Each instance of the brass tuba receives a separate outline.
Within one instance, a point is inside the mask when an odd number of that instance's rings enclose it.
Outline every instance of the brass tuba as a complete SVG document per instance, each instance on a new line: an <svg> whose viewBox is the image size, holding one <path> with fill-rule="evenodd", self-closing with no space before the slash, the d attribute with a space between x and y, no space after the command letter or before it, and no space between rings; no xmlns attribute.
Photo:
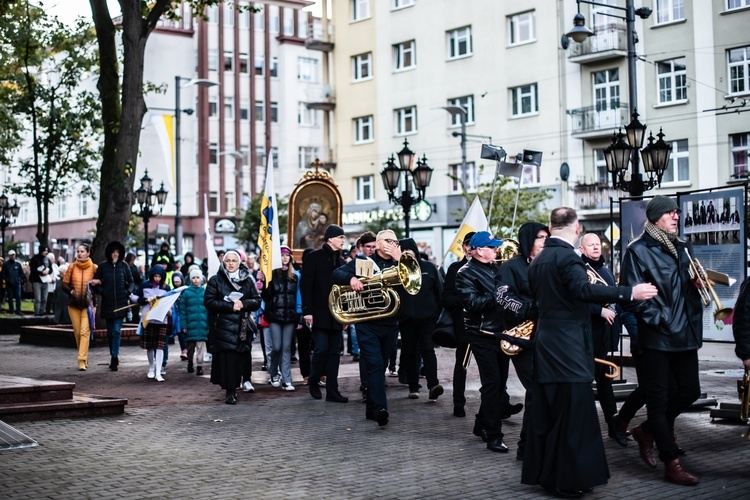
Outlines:
<svg viewBox="0 0 750 500"><path fill-rule="evenodd" d="M409 295L416 295L421 287L422 273L418 261L409 254L403 253L396 266L391 267L374 276L360 279L364 286L364 290L360 292L352 290L350 286L333 285L328 301L329 309L332 315L339 323L348 324L394 316L400 308L400 299L396 291L392 287L401 285Z"/></svg>
<svg viewBox="0 0 750 500"><path fill-rule="evenodd" d="M512 337L530 339L534 328L534 322L531 320L526 320L518 325L503 332L503 333ZM521 347L506 340L501 340L501 348L504 353L509 356L513 356L518 354L522 351Z"/></svg>
<svg viewBox="0 0 750 500"><path fill-rule="evenodd" d="M502 244L497 248L496 252L495 265L498 267L505 263L513 257L520 254L520 247L519 243L512 239L504 239Z"/></svg>
<svg viewBox="0 0 750 500"><path fill-rule="evenodd" d="M722 320L728 317L732 312L732 308L724 307L707 277L705 270L697 258L692 258L685 247L685 251L690 261L690 265L688 269L690 278L697 284L697 288L702 300L704 307L708 307L712 300L715 302L716 308L714 312L714 320Z"/></svg>

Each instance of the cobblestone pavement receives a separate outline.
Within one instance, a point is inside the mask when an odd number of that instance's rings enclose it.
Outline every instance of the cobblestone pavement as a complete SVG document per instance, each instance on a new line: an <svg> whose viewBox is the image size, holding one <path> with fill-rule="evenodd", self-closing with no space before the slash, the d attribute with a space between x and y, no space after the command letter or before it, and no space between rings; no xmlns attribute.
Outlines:
<svg viewBox="0 0 750 500"><path fill-rule="evenodd" d="M124 416L16 423L15 427L39 442L39 447L0 452L0 498L20 498L359 498L400 499L443 498L546 498L541 488L520 485L521 462L514 459L522 415L504 421L505 442L512 448L509 454L491 453L471 432L473 416L479 407L478 374L473 364L468 375L467 418L453 418L451 396L452 350L438 349L439 368L447 392L436 402L429 403L424 389L419 400L407 400L408 388L388 377L391 422L383 428L364 418L364 405L358 401L358 371L350 356L342 357L341 390L352 399L347 405L312 400L294 365L296 392L287 393L269 386L266 375L256 370L253 379L257 393L241 394L237 406L223 405L222 392L203 377L187 374L174 346L164 384L146 379L146 356L138 347L124 347L118 373L107 371L107 347L93 349L88 372L77 372L73 349L19 345L17 336L0 336L0 374L76 382L76 392L129 398ZM663 481L663 466L653 471L641 462L634 442L624 449L608 438L604 439L611 476L609 484L598 488L586 498L748 498L750 494L750 442L740 439L747 427L710 421L707 408L690 412L678 418L676 434L687 454L683 459L684 467L702 480L696 487L674 486ZM701 351L702 390L720 401L737 402L735 381L741 374L730 345L710 345ZM513 373L508 388L513 401L522 401L523 390ZM257 369L262 364L258 344L253 346ZM625 378L635 378L631 370L625 369Z"/></svg>

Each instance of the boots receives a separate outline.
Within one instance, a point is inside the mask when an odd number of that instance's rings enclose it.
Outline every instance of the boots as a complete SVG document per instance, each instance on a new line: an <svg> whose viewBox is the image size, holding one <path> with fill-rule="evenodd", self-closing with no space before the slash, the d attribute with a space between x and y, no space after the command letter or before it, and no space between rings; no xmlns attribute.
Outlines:
<svg viewBox="0 0 750 500"><path fill-rule="evenodd" d="M109 369L112 371L118 371L118 367L119 363L118 357L112 356L111 358L111 362L109 366Z"/></svg>
<svg viewBox="0 0 750 500"><path fill-rule="evenodd" d="M670 482L682 485L695 485L699 483L699 479L683 470L678 457L677 457L665 464L665 479Z"/></svg>
<svg viewBox="0 0 750 500"><path fill-rule="evenodd" d="M187 371L188 373L192 373L194 372L194 368L193 361L191 360L189 360L188 363Z"/></svg>
<svg viewBox="0 0 750 500"><path fill-rule="evenodd" d="M158 382L163 382L166 380L162 376L162 372L161 368L163 363L164 355L164 350L160 349L157 349L155 359L155 380Z"/></svg>
<svg viewBox="0 0 750 500"><path fill-rule="evenodd" d="M650 468L656 468L657 465L654 453L654 441L653 436L642 429L640 425L632 429L632 435L638 445L641 458Z"/></svg>
<svg viewBox="0 0 750 500"><path fill-rule="evenodd" d="M84 360L79 360L78 363L78 370L81 371L85 371L87 370L86 361Z"/></svg>

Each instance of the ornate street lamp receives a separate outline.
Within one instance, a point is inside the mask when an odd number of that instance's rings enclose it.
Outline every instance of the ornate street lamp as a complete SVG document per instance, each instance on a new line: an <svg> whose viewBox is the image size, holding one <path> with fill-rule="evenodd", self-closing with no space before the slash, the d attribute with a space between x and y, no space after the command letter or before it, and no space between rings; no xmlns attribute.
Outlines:
<svg viewBox="0 0 750 500"><path fill-rule="evenodd" d="M385 163L385 167L381 172L381 177L385 188L388 193L389 201L401 206L404 214L405 228L405 237L410 237L410 227L411 209L413 205L425 199L426 190L430 183L433 170L428 164L425 154L417 163L417 167L412 170L415 153L408 148L408 141L404 139L404 146L397 156L400 167L396 165L396 161L393 154L388 159ZM404 174L404 187L400 195L395 194L401 183L401 174Z"/></svg>
<svg viewBox="0 0 750 500"><path fill-rule="evenodd" d="M0 245L1 245L2 257L5 258L5 230L11 225L15 223L20 211L20 207L15 200L13 205L10 205L8 197L3 193L0 197L0 235L2 239Z"/></svg>
<svg viewBox="0 0 750 500"><path fill-rule="evenodd" d="M156 215L160 215L163 209L168 193L164 186L163 182L158 190L154 192L152 184L153 180L149 177L146 169L143 177L140 180L140 187L134 191L135 200L138 206L138 210L133 212L135 215L142 218L144 223L144 248L145 268L147 271L149 266L148 251L148 227L150 219Z"/></svg>

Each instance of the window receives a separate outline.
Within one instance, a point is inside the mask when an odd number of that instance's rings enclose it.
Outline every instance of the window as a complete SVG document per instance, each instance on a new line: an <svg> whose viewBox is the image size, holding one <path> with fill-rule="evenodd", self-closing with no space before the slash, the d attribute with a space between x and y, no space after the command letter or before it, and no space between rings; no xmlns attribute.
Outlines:
<svg viewBox="0 0 750 500"><path fill-rule="evenodd" d="M351 21L359 21L370 17L370 0L350 0Z"/></svg>
<svg viewBox="0 0 750 500"><path fill-rule="evenodd" d="M466 124L474 124L474 115L473 96L465 96L451 99L447 101L449 105L462 107L466 112ZM458 113L450 113L451 126L461 126L461 115Z"/></svg>
<svg viewBox="0 0 750 500"><path fill-rule="evenodd" d="M255 152L256 158L256 165L265 167L266 166L266 162L265 147L262 145L258 145L260 146L256 146Z"/></svg>
<svg viewBox="0 0 750 500"><path fill-rule="evenodd" d="M750 0L727 0L727 10L737 9L739 8L746 7L750 7Z"/></svg>
<svg viewBox="0 0 750 500"><path fill-rule="evenodd" d="M242 157L241 161L243 166L248 166L249 164L250 159L249 150L249 146L247 145L242 145L240 149L240 154L241 152Z"/></svg>
<svg viewBox="0 0 750 500"><path fill-rule="evenodd" d="M241 74L249 74L249 55L246 53L240 53L239 56L239 70Z"/></svg>
<svg viewBox="0 0 750 500"><path fill-rule="evenodd" d="M224 26L229 27L234 27L234 9L233 5L229 4L224 4L224 17L223 22Z"/></svg>
<svg viewBox="0 0 750 500"><path fill-rule="evenodd" d="M607 184L609 179L609 172L608 172L605 158L604 149L594 149L595 182L599 184Z"/></svg>
<svg viewBox="0 0 750 500"><path fill-rule="evenodd" d="M300 13L298 20L297 27L298 33L298 37L303 38L307 38L308 34L308 18L306 13Z"/></svg>
<svg viewBox="0 0 750 500"><path fill-rule="evenodd" d="M416 47L415 40L408 41L393 45L394 70L399 71L416 67Z"/></svg>
<svg viewBox="0 0 750 500"><path fill-rule="evenodd" d="M748 161L750 157L750 133L742 133L740 134L730 135L730 148L732 167L732 178L747 178L748 174Z"/></svg>
<svg viewBox="0 0 750 500"><path fill-rule="evenodd" d="M271 58L270 71L270 76L273 77L278 77L279 62L278 57L273 57Z"/></svg>
<svg viewBox="0 0 750 500"><path fill-rule="evenodd" d="M234 57L232 51L224 51L223 65L224 71L230 72L233 71L233 61Z"/></svg>
<svg viewBox="0 0 750 500"><path fill-rule="evenodd" d="M242 100L240 103L240 120L245 121L249 120L249 101L247 100Z"/></svg>
<svg viewBox="0 0 750 500"><path fill-rule="evenodd" d="M374 177L373 175L354 177L355 185L355 203L361 203L375 200L374 199Z"/></svg>
<svg viewBox="0 0 750 500"><path fill-rule="evenodd" d="M467 162L466 167L466 171L464 172L461 164L455 164L449 165L449 173L451 181L451 193L470 192L475 192L478 184L478 179L476 167L474 162Z"/></svg>
<svg viewBox="0 0 750 500"><path fill-rule="evenodd" d="M393 8L394 10L403 8L411 6L413 6L415 2L415 0L393 0Z"/></svg>
<svg viewBox="0 0 750 500"><path fill-rule="evenodd" d="M254 59L255 75L258 76L263 76L265 71L264 66L264 56L262 55L256 55Z"/></svg>
<svg viewBox="0 0 750 500"><path fill-rule="evenodd" d="M417 110L415 106L403 108L394 110L396 135L403 135L412 134L417 132Z"/></svg>
<svg viewBox="0 0 750 500"><path fill-rule="evenodd" d="M278 170L279 166L279 159L278 148L276 147L271 147L271 152L273 160L273 168Z"/></svg>
<svg viewBox="0 0 750 500"><path fill-rule="evenodd" d="M234 119L234 96L225 96L224 101L224 118L230 120Z"/></svg>
<svg viewBox="0 0 750 500"><path fill-rule="evenodd" d="M270 15L269 22L269 33L279 33L279 8L275 6L269 6L269 17Z"/></svg>
<svg viewBox="0 0 750 500"><path fill-rule="evenodd" d="M511 95L511 102L512 116L517 117L529 115L538 113L538 105L537 84L531 84L510 89Z"/></svg>
<svg viewBox="0 0 750 500"><path fill-rule="evenodd" d="M218 204L219 197L217 192L212 190L209 194L209 198L208 203L209 207L209 212L214 213L218 212L219 209Z"/></svg>
<svg viewBox="0 0 750 500"><path fill-rule="evenodd" d="M247 4L241 4L241 8L238 13L238 22L239 28L244 29L249 29L249 11L247 10L248 6Z"/></svg>
<svg viewBox="0 0 750 500"><path fill-rule="evenodd" d="M512 45L522 44L535 41L536 40L535 27L535 15L534 11L531 11L508 17L508 22L509 44Z"/></svg>
<svg viewBox="0 0 750 500"><path fill-rule="evenodd" d="M600 112L618 109L620 104L619 73L618 68L608 70L593 72L593 84L595 104L595 111Z"/></svg>
<svg viewBox="0 0 750 500"><path fill-rule="evenodd" d="M289 8L284 8L283 13L284 17L283 22L283 34L286 36L294 36L294 17L293 10Z"/></svg>
<svg viewBox="0 0 750 500"><path fill-rule="evenodd" d="M218 71L218 51L215 49L209 49L207 53L207 62L209 71Z"/></svg>
<svg viewBox="0 0 750 500"><path fill-rule="evenodd" d="M352 81L359 81L372 78L372 53L368 52L368 53L357 55L352 57Z"/></svg>
<svg viewBox="0 0 750 500"><path fill-rule="evenodd" d="M224 213L229 214L233 213L236 207L235 201L235 195L233 191L225 191L225 205L226 209Z"/></svg>
<svg viewBox="0 0 750 500"><path fill-rule="evenodd" d="M309 168L311 164L318 156L318 148L314 147L304 146L299 147L298 161L299 159L298 167L301 169L305 169Z"/></svg>
<svg viewBox="0 0 750 500"><path fill-rule="evenodd" d="M218 96L214 95L209 95L208 100L209 117L216 117L218 114Z"/></svg>
<svg viewBox="0 0 750 500"><path fill-rule="evenodd" d="M684 57L672 60L659 62L656 64L657 68L657 76L659 92L659 103L661 104L687 101L686 62Z"/></svg>
<svg viewBox="0 0 750 500"><path fill-rule="evenodd" d="M278 122L278 103L272 101L270 107L271 118L271 122Z"/></svg>
<svg viewBox="0 0 750 500"><path fill-rule="evenodd" d="M684 0L656 0L656 24L672 22L684 19Z"/></svg>
<svg viewBox="0 0 750 500"><path fill-rule="evenodd" d="M211 165L217 165L218 163L218 144L216 143L209 143L209 156L208 163Z"/></svg>
<svg viewBox="0 0 750 500"><path fill-rule="evenodd" d="M447 32L448 42L448 58L451 59L466 57L472 55L472 40L471 27L469 26L449 31Z"/></svg>
<svg viewBox="0 0 750 500"><path fill-rule="evenodd" d="M88 216L88 197L82 193L78 193L78 216L83 217ZM28 205L27 207L27 214L28 212Z"/></svg>
<svg viewBox="0 0 750 500"><path fill-rule="evenodd" d="M265 117L264 105L264 101L260 100L256 100L255 103L255 121L261 122L264 121Z"/></svg>
<svg viewBox="0 0 750 500"><path fill-rule="evenodd" d="M18 220L20 224L28 224L30 219L29 212L30 211L29 206L29 202L24 201L24 202L19 203L20 208ZM81 197L83 197L85 204L85 197L81 194L79 194L79 213L80 209Z"/></svg>
<svg viewBox="0 0 750 500"><path fill-rule="evenodd" d="M728 51L728 65L730 89L730 93L743 93L750 92L750 46L740 47L741 48L732 49Z"/></svg>
<svg viewBox="0 0 750 500"><path fill-rule="evenodd" d="M216 6L210 6L208 7L207 16L207 22L213 24L217 24L218 22L218 7Z"/></svg>
<svg viewBox="0 0 750 500"><path fill-rule="evenodd" d="M59 220L63 220L67 219L67 198L62 198L57 201L57 216Z"/></svg>
<svg viewBox="0 0 750 500"><path fill-rule="evenodd" d="M354 143L358 144L370 142L374 140L373 116L369 116L356 118L353 120L355 129L354 134Z"/></svg>
<svg viewBox="0 0 750 500"><path fill-rule="evenodd" d="M311 127L318 127L318 114L316 110L308 108L306 103L300 102L298 105L298 123L300 126Z"/></svg>
<svg viewBox="0 0 750 500"><path fill-rule="evenodd" d="M676 141L671 141L672 151L668 165L664 172L662 179L662 183L675 182L682 182L689 181L689 163L688 140L678 140Z"/></svg>
<svg viewBox="0 0 750 500"><path fill-rule="evenodd" d="M297 77L299 81L315 83L318 81L318 63L317 59L302 57L298 57L298 66Z"/></svg>
<svg viewBox="0 0 750 500"><path fill-rule="evenodd" d="M265 11L265 6L259 6L263 10L254 14L254 30L258 32L263 32L265 29L265 21L264 17Z"/></svg>

